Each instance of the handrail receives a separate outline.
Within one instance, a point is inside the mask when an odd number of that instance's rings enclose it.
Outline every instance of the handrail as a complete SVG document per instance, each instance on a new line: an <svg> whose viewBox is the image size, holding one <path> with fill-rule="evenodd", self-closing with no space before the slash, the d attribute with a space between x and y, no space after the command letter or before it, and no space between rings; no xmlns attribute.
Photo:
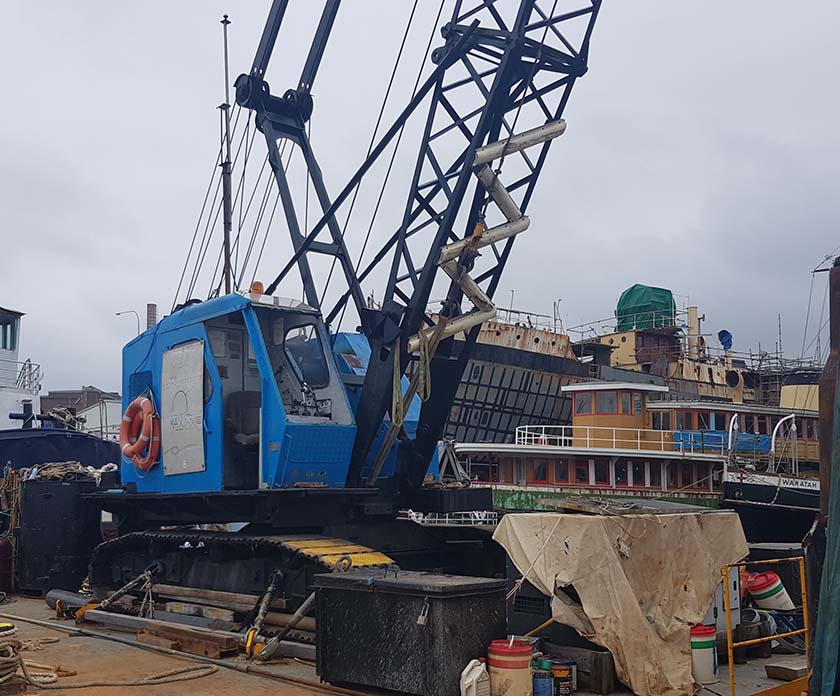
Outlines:
<svg viewBox="0 0 840 696"><path fill-rule="evenodd" d="M792 421L790 432L793 440L793 448L791 466L793 476L799 474L798 468L797 428L795 418L795 414L791 414L780 419L774 427L771 437L771 443L769 455L769 471L775 473L776 469L775 447L777 434L782 424L788 420Z"/></svg>
<svg viewBox="0 0 840 696"><path fill-rule="evenodd" d="M720 435L711 435L703 431L659 430L600 426L536 425L526 425L515 428L515 445L540 445L564 448L580 446L608 449L626 449L640 451L653 451L691 453L711 453L724 455L725 451L725 443Z"/></svg>
<svg viewBox="0 0 840 696"><path fill-rule="evenodd" d="M40 391L43 375L40 365L29 360L21 361L14 361L0 358L0 388L20 389L34 395Z"/></svg>

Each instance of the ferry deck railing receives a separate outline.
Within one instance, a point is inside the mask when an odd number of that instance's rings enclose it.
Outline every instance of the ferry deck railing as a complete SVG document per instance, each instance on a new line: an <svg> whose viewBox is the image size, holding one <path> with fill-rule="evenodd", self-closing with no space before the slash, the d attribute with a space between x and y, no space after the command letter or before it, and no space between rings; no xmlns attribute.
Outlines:
<svg viewBox="0 0 840 696"><path fill-rule="evenodd" d="M16 389L34 395L39 393L43 376L40 365L29 360L19 361L0 359L0 389Z"/></svg>
<svg viewBox="0 0 840 696"><path fill-rule="evenodd" d="M661 430L592 426L527 425L517 427L515 433L515 445L537 445L564 448L578 447L607 449L724 455L727 450L726 438L717 432Z"/></svg>

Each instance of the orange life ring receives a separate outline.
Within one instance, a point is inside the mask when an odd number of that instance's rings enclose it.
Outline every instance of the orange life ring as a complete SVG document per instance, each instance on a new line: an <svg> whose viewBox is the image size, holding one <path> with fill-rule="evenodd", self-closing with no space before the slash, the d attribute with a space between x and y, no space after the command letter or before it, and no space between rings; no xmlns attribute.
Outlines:
<svg viewBox="0 0 840 696"><path fill-rule="evenodd" d="M160 447L160 423L151 400L144 396L140 396L130 403L123 416L120 431L120 445L123 456L131 460L136 468L145 471L151 469L157 459ZM146 449L146 456L141 455Z"/></svg>

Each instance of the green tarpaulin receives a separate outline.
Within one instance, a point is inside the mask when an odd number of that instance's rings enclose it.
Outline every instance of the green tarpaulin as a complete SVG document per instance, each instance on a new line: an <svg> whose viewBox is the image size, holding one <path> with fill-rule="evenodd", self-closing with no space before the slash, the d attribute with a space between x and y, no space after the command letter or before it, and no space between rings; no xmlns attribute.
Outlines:
<svg viewBox="0 0 840 696"><path fill-rule="evenodd" d="M617 331L629 331L635 329L647 329L659 327L674 326L676 309L672 292L667 289L639 284L635 284L621 294L616 309Z"/></svg>

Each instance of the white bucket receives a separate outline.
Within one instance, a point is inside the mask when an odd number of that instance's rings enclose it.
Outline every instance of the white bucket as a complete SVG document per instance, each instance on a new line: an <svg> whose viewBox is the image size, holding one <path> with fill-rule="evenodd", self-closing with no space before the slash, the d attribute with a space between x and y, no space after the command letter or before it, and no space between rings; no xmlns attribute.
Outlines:
<svg viewBox="0 0 840 696"><path fill-rule="evenodd" d="M747 587L753 600L757 606L763 609L789 611L795 608L778 575L772 572L752 574L748 577Z"/></svg>
<svg viewBox="0 0 840 696"><path fill-rule="evenodd" d="M717 673L718 668L716 642L716 630L714 626L696 625L691 630L692 671L695 682L702 684L712 684L718 682Z"/></svg>

